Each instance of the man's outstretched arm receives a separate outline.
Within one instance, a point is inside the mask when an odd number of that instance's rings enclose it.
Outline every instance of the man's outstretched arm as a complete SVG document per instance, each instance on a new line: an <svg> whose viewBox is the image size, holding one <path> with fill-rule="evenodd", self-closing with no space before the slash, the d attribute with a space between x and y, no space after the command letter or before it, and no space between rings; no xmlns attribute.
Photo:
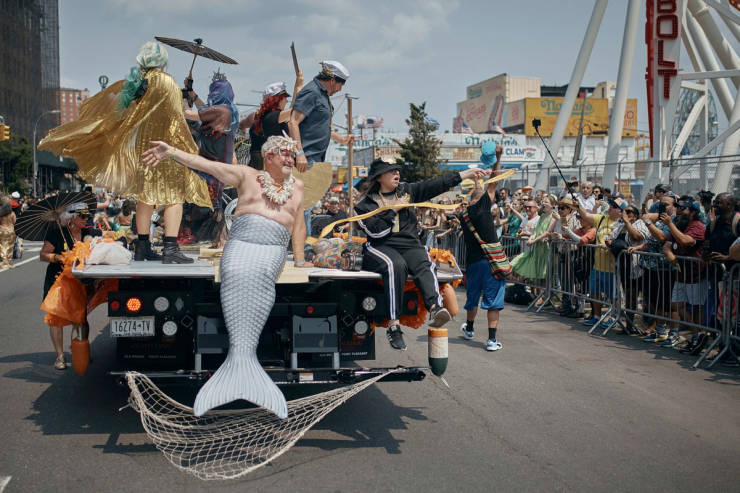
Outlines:
<svg viewBox="0 0 740 493"><path fill-rule="evenodd" d="M142 154L142 160L144 164L154 167L163 159L169 158L189 168L205 172L212 175L220 181L228 185L234 186L238 186L243 178L246 167L232 165L209 160L197 155L191 154L175 148L164 142L158 141L153 141L149 143L153 146Z"/></svg>

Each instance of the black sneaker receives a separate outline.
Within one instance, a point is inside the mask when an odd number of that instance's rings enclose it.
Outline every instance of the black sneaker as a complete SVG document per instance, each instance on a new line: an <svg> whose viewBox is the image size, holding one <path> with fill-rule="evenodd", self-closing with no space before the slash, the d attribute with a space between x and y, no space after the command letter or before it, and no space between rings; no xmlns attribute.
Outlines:
<svg viewBox="0 0 740 493"><path fill-rule="evenodd" d="M394 349L404 351L408 348L403 338L403 333L401 329L400 325L393 325L387 329L387 335L390 345Z"/></svg>
<svg viewBox="0 0 740 493"><path fill-rule="evenodd" d="M446 308L442 307L433 307L430 311L429 320L430 318L429 326L435 328L441 327L451 320L451 316L449 312Z"/></svg>
<svg viewBox="0 0 740 493"><path fill-rule="evenodd" d="M698 335L697 341L692 350L689 354L694 355L699 355L704 348L707 344L709 340L707 333L703 332Z"/></svg>
<svg viewBox="0 0 740 493"><path fill-rule="evenodd" d="M686 346L679 351L682 353L692 355L697 355L701 352L705 345L707 340L707 334L702 332L703 333L694 334Z"/></svg>
<svg viewBox="0 0 740 493"><path fill-rule="evenodd" d="M569 316L570 314L575 312L576 310L572 307L567 307L566 309L560 310L557 312L560 316L565 317Z"/></svg>

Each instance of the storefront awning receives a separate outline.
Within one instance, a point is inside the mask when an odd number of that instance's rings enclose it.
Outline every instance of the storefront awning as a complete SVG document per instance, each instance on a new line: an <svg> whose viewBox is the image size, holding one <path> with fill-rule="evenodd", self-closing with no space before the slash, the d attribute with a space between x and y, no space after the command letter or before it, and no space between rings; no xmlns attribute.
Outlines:
<svg viewBox="0 0 740 493"><path fill-rule="evenodd" d="M72 158L61 158L48 151L37 151L36 155L37 159L38 165L62 170L72 172L77 171L77 164Z"/></svg>

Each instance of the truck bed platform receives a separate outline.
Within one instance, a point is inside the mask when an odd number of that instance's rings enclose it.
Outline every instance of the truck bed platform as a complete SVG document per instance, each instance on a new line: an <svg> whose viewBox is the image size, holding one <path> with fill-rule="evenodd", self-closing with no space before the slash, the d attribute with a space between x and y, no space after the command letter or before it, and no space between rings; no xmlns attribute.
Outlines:
<svg viewBox="0 0 740 493"><path fill-rule="evenodd" d="M82 279L87 278L91 279L112 278L124 279L129 278L198 278L215 279L216 268L208 261L200 259L195 254L187 254L196 261L192 264L163 264L158 261L132 261L127 265L86 265L82 268L75 266L72 271L75 276ZM294 268L293 261L288 260L285 267L284 274L289 271L291 275L278 279L278 283L295 283L315 281L320 281L326 279L381 279L380 274L367 271L346 271L338 269L321 268L317 267L309 268ZM456 268L450 269L446 268L438 270L438 281L443 283L462 278L462 273ZM299 279L300 275L307 278L303 280Z"/></svg>

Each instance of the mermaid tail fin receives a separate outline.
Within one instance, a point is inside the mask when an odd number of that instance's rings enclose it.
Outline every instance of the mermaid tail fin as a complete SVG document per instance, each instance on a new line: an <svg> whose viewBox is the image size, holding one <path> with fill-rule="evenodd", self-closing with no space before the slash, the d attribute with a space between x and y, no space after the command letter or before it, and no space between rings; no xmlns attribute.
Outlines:
<svg viewBox="0 0 740 493"><path fill-rule="evenodd" d="M193 407L194 415L199 417L212 409L239 399L246 400L273 412L281 419L285 419L288 414L287 405L284 395L264 370L256 358L248 353L229 353L226 359L222 365L198 392Z"/></svg>

